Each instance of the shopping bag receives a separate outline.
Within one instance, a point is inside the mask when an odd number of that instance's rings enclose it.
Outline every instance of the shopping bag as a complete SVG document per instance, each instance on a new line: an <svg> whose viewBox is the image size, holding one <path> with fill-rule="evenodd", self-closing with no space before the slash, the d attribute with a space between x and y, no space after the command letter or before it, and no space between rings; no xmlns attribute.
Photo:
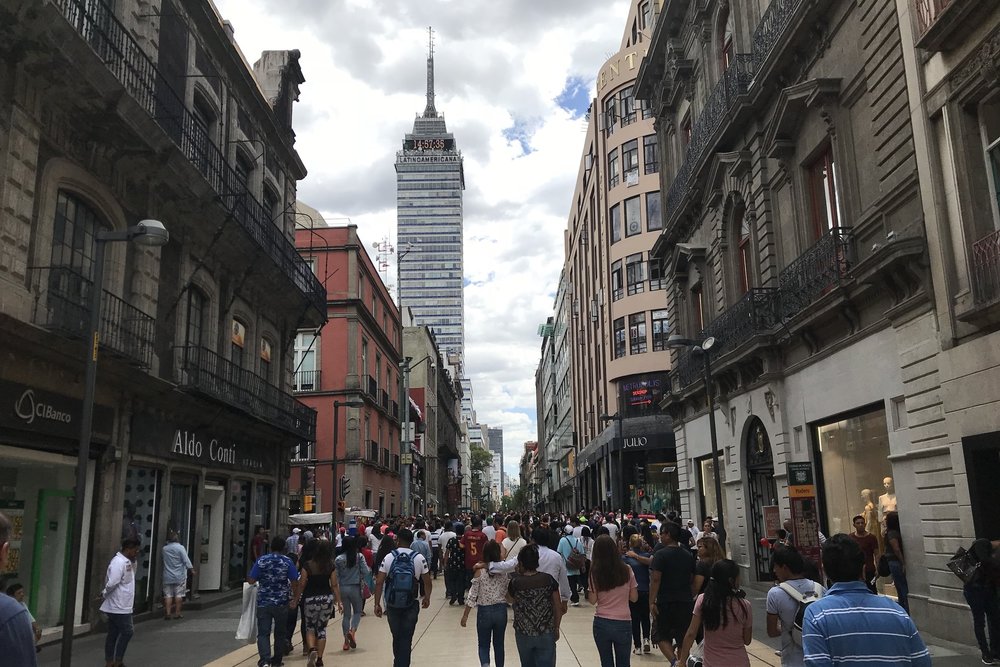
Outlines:
<svg viewBox="0 0 1000 667"><path fill-rule="evenodd" d="M243 590L242 611L236 633L236 639L245 641L250 643L256 640L257 631L256 628L257 622L256 615L258 586L255 584L252 585L245 582Z"/></svg>
<svg viewBox="0 0 1000 667"><path fill-rule="evenodd" d="M699 642L695 642L692 647L689 653L689 658L688 656L686 667L702 667L704 658L704 641Z"/></svg>

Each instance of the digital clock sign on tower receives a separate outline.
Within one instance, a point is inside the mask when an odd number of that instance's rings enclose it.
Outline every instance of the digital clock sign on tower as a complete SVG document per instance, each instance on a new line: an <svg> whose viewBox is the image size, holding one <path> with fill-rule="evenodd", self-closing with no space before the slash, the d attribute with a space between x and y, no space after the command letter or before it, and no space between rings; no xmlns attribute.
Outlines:
<svg viewBox="0 0 1000 667"><path fill-rule="evenodd" d="M415 118L412 132L405 135L402 146L396 157L397 195L398 296L400 308L410 307L416 325L431 327L442 352L464 353L463 254L463 198L464 182L463 159L452 134L447 131L445 119L435 108L433 42L432 38L427 63L427 102L424 112Z"/></svg>

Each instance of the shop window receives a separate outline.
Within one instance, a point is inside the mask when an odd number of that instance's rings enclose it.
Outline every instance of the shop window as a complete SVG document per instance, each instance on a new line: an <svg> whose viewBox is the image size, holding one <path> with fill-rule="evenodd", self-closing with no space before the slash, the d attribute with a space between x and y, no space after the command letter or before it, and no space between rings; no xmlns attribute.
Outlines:
<svg viewBox="0 0 1000 667"><path fill-rule="evenodd" d="M667 343L669 336L669 329L668 314L666 309L659 309L651 312L653 351L663 351L667 350Z"/></svg>
<svg viewBox="0 0 1000 667"><path fill-rule="evenodd" d="M660 191L657 190L646 194L646 209L647 231L662 230L661 203Z"/></svg>
<svg viewBox="0 0 1000 667"><path fill-rule="evenodd" d="M655 134L643 136L643 145L644 171L646 174L657 173L659 170L658 147L657 138Z"/></svg>
<svg viewBox="0 0 1000 667"><path fill-rule="evenodd" d="M840 204L838 190L836 165L831 145L827 145L822 151L819 156L806 167L806 172L811 208L811 213L814 233L816 240L835 228L840 226Z"/></svg>
<svg viewBox="0 0 1000 667"><path fill-rule="evenodd" d="M612 300L613 302L622 299L624 295L623 285L622 260L616 260L612 265L611 278Z"/></svg>
<svg viewBox="0 0 1000 667"><path fill-rule="evenodd" d="M157 522L159 512L161 477L160 471L150 468L129 466L126 471L124 495L121 539L131 538L140 540L140 551L135 566L136 591L135 604L135 611L145 611L149 609L156 595L153 586L155 577L156 558L162 545L154 542L158 533Z"/></svg>
<svg viewBox="0 0 1000 667"><path fill-rule="evenodd" d="M641 354L647 352L647 338L646 319L645 312L642 312L629 315L629 348L630 354Z"/></svg>
<svg viewBox="0 0 1000 667"><path fill-rule="evenodd" d="M625 233L627 237L638 235L642 232L641 211L641 196L637 196L626 200L624 203L625 211Z"/></svg>
<svg viewBox="0 0 1000 667"><path fill-rule="evenodd" d="M622 145L622 168L626 185L631 187L638 184L639 174L639 164L638 139L633 139Z"/></svg>
<svg viewBox="0 0 1000 667"><path fill-rule="evenodd" d="M699 478L701 515L695 520L701 529L702 520L707 516L718 517L718 509L716 491L717 487L716 468L718 467L720 476L718 482L725 484L725 468L719 459L713 459L710 455L696 460L697 472Z"/></svg>
<svg viewBox="0 0 1000 667"><path fill-rule="evenodd" d="M642 252L637 254L629 255L626 259L626 274L627 292L629 296L644 292L645 271Z"/></svg>
<svg viewBox="0 0 1000 667"><path fill-rule="evenodd" d="M888 458L890 453L886 410L880 406L875 409L814 425L814 446L820 507L824 520L825 534L851 533L853 516L862 515L866 520L866 528L882 542L885 512L897 509L892 466ZM880 579L880 592L886 592Z"/></svg>
<svg viewBox="0 0 1000 667"><path fill-rule="evenodd" d="M241 583L245 578L251 563L250 542L253 538L250 532L250 483L246 481L234 481L229 483L230 493L230 521L231 543L229 559L229 567L228 582L230 586L235 586Z"/></svg>
<svg viewBox="0 0 1000 667"><path fill-rule="evenodd" d="M617 359L626 356L625 317L621 317L614 320L613 325L614 351L614 358Z"/></svg>
<svg viewBox="0 0 1000 667"><path fill-rule="evenodd" d="M643 514L649 514L668 513L672 511L680 511L679 483L676 461L665 461L650 463L641 461L632 468L634 484L629 484L629 492L633 505Z"/></svg>
<svg viewBox="0 0 1000 667"><path fill-rule="evenodd" d="M616 148L609 151L607 160L608 162L608 188L611 189L617 186L620 182L620 178L618 154L618 149Z"/></svg>
<svg viewBox="0 0 1000 667"><path fill-rule="evenodd" d="M79 280L91 281L93 277L93 263L97 231L109 228L97 211L81 198L61 189L58 194L52 237L51 266L66 270L61 271L53 270L49 280L67 280L70 275L75 275L77 289L85 289L80 285ZM69 284L60 286L68 288Z"/></svg>
<svg viewBox="0 0 1000 667"><path fill-rule="evenodd" d="M186 345L200 347L204 346L205 336L205 324L206 320L207 300L204 294L197 288L191 287L188 292L188 305L187 322Z"/></svg>
<svg viewBox="0 0 1000 667"><path fill-rule="evenodd" d="M615 243L621 240L622 234L621 208L619 204L617 204L611 207L609 219L611 242Z"/></svg>

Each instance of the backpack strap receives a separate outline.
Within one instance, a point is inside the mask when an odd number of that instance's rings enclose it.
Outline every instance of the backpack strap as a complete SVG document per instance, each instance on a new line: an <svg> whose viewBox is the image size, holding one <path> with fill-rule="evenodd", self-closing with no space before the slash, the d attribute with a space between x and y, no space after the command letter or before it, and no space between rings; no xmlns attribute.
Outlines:
<svg viewBox="0 0 1000 667"><path fill-rule="evenodd" d="M805 596L792 586L786 582L783 582L778 585L782 590L796 601L796 602L800 603L804 602Z"/></svg>

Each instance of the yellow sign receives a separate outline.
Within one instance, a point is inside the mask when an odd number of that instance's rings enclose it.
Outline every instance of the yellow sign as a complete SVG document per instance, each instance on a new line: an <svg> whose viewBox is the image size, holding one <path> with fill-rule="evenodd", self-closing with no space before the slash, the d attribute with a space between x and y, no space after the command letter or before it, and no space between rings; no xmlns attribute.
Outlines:
<svg viewBox="0 0 1000 667"><path fill-rule="evenodd" d="M315 496L311 495L303 495L303 511L308 513L314 511Z"/></svg>

